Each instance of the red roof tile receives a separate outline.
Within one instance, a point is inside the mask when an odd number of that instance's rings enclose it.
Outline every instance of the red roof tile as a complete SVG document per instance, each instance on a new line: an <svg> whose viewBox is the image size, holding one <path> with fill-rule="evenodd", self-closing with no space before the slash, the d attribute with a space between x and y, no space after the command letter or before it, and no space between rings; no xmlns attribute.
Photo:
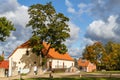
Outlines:
<svg viewBox="0 0 120 80"><path fill-rule="evenodd" d="M78 62L78 66L87 67L89 65L90 61L86 60L79 59Z"/></svg>
<svg viewBox="0 0 120 80"><path fill-rule="evenodd" d="M56 49L52 48L51 48L48 53L47 56L50 58L58 59L65 60L73 60L71 61L75 60L67 53L61 54L58 52L54 50ZM46 50L47 50L50 45L44 42L43 44Z"/></svg>
<svg viewBox="0 0 120 80"><path fill-rule="evenodd" d="M29 48L31 46L29 45L30 43L31 42L27 41L26 42L19 46L17 47L20 48Z"/></svg>
<svg viewBox="0 0 120 80"><path fill-rule="evenodd" d="M0 61L0 68L3 68L8 69L9 67L9 61L5 60L4 61Z"/></svg>

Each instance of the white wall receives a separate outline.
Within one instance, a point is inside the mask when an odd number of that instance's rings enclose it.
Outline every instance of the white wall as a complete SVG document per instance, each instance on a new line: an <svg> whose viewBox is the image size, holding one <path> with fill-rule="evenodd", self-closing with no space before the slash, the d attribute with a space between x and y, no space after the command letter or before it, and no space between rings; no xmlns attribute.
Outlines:
<svg viewBox="0 0 120 80"><path fill-rule="evenodd" d="M74 61L62 60L56 59L52 59L48 61L52 61L52 68L63 68L63 62L64 64L64 68L71 68L69 67L74 66Z"/></svg>
<svg viewBox="0 0 120 80"><path fill-rule="evenodd" d="M27 69L24 69L25 63L22 63L20 60L25 53L26 55L26 50L28 49L24 48L18 48L9 58L9 76L19 75L18 74L18 68L21 68L21 72L25 71L26 72L25 70ZM63 62L64 64L64 68L71 68L69 67L74 66L74 61L64 60L55 59L51 59L52 61L52 68L63 68ZM35 60L39 62L38 58L37 60L36 58L36 56L34 59L32 58L29 58L33 61L32 64ZM33 55L31 56L33 57ZM28 72L28 69L27 70Z"/></svg>
<svg viewBox="0 0 120 80"><path fill-rule="evenodd" d="M5 77L5 69L4 68L0 68L0 77Z"/></svg>
<svg viewBox="0 0 120 80"><path fill-rule="evenodd" d="M9 57L9 76L15 75L19 74L16 72L18 72L18 68L21 68L22 71L23 67L24 69L25 63L23 63L19 60L22 58L23 54L27 53L26 52L26 48L21 48L23 49L20 48L16 50L12 55L12 56Z"/></svg>

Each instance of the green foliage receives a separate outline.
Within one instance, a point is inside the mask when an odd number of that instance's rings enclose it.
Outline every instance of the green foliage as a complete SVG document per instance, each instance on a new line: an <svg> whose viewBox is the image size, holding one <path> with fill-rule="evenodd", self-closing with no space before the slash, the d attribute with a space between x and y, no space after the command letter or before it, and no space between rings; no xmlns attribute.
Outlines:
<svg viewBox="0 0 120 80"><path fill-rule="evenodd" d="M40 55L40 53L43 47L44 48L43 44L42 46L42 42L40 42L40 37L36 36L32 36L30 40L30 46L32 46L32 52L38 54L36 55Z"/></svg>
<svg viewBox="0 0 120 80"><path fill-rule="evenodd" d="M69 21L69 19L68 18L63 15L65 14L60 13L56 13L55 9L54 8L51 4L52 3L47 3L46 5L38 4L33 5L29 7L28 12L29 16L30 14L30 19L27 25L28 27L32 27L33 32L32 30L33 35L30 41L32 45L31 45L33 48L33 52L35 52L39 55L41 52L41 51L44 47L42 45L43 42L45 42L50 45L48 49L48 51L46 51L46 55L47 54L50 48L55 48L55 50L61 53L63 53L67 52L67 48L63 42L67 40L66 39L70 37L69 32L70 30L67 24L65 23Z"/></svg>
<svg viewBox="0 0 120 80"><path fill-rule="evenodd" d="M4 57L0 56L0 61L4 60Z"/></svg>
<svg viewBox="0 0 120 80"><path fill-rule="evenodd" d="M102 67L99 69L114 70L120 70L120 65L119 67L120 63L120 43L116 43L111 41L109 42L103 46L101 42L101 44L97 43L95 43L92 45L86 46L86 47L83 53L83 58L87 59L96 64L98 68L99 67Z"/></svg>
<svg viewBox="0 0 120 80"><path fill-rule="evenodd" d="M16 31L15 30L14 26L11 21L7 20L6 17L0 17L0 41L5 41L7 37L11 36L10 35L10 32L12 31Z"/></svg>
<svg viewBox="0 0 120 80"><path fill-rule="evenodd" d="M108 57L108 61L107 65L109 65L108 68L108 69L112 70L116 70L114 69L120 70L120 65L119 67L120 63L120 44L118 43L112 42L108 42L105 46L106 51L109 51L109 53L107 53Z"/></svg>
<svg viewBox="0 0 120 80"><path fill-rule="evenodd" d="M101 63L103 58L105 55L105 51L103 46L102 43L98 42L97 42L92 45L86 47L83 54L83 58L84 58L91 61L91 62L97 64L95 65L99 65L99 63Z"/></svg>

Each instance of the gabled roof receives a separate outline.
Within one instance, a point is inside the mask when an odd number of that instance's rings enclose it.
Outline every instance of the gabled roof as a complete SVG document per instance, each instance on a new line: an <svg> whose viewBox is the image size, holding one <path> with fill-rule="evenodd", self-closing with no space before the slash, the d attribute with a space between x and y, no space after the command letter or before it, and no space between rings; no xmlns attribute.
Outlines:
<svg viewBox="0 0 120 80"><path fill-rule="evenodd" d="M29 41L26 41L26 42L17 47L13 52L13 53L8 56L8 58L12 56L15 52L17 49L22 48L30 48L29 43Z"/></svg>
<svg viewBox="0 0 120 80"><path fill-rule="evenodd" d="M52 48L52 50L51 48L48 54L48 57L56 59L67 60L74 60L68 53L62 54L61 54L54 50L56 49Z"/></svg>
<svg viewBox="0 0 120 80"><path fill-rule="evenodd" d="M19 46L17 47L20 48L30 48L30 43L31 42L27 41L26 42L22 44Z"/></svg>
<svg viewBox="0 0 120 80"><path fill-rule="evenodd" d="M86 60L79 59L78 62L78 66L85 67L87 67L89 65L90 61Z"/></svg>
<svg viewBox="0 0 120 80"><path fill-rule="evenodd" d="M56 59L67 60L73 61L74 60L68 53L60 54L57 50L56 52L54 48L51 48L48 53L47 56L47 57ZM43 44L45 48L46 51L50 45L44 42Z"/></svg>
<svg viewBox="0 0 120 80"><path fill-rule="evenodd" d="M68 53L62 54L61 54L54 50L56 49L52 48L51 48L48 53L47 56L49 58L59 59L64 60L68 60L73 61L74 60ZM29 43L29 41L26 42L16 48L13 52L9 57L13 55L16 50L20 48L30 48ZM43 44L45 48L44 50L43 48L44 54L45 52L48 48L50 45L44 42Z"/></svg>
<svg viewBox="0 0 120 80"><path fill-rule="evenodd" d="M0 62L0 68L3 68L8 69L9 67L9 61L5 60L1 61Z"/></svg>

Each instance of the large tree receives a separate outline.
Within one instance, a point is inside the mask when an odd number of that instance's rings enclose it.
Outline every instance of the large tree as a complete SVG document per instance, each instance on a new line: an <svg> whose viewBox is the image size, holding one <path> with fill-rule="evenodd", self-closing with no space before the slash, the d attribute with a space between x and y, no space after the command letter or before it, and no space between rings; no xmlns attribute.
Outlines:
<svg viewBox="0 0 120 80"><path fill-rule="evenodd" d="M104 62L106 57L106 54L103 44L99 42L97 42L92 45L86 46L86 47L83 53L83 58L89 60L93 63L96 64L98 69L99 69L100 66L105 66Z"/></svg>
<svg viewBox="0 0 120 80"><path fill-rule="evenodd" d="M11 21L7 20L7 18L5 17L0 17L0 41L5 41L8 36L9 38L11 31L15 31L14 25L13 25Z"/></svg>
<svg viewBox="0 0 120 80"><path fill-rule="evenodd" d="M110 41L109 42L104 45L103 45L99 43L95 43L92 45L86 46L86 47L83 53L83 58L87 59L96 64L98 68L102 69L111 70L120 70L120 65L119 67L120 63L120 43L117 43Z"/></svg>
<svg viewBox="0 0 120 80"><path fill-rule="evenodd" d="M28 10L28 14L30 15L30 19L27 25L28 27L32 27L32 32L33 36L31 37L30 42L32 47L32 51L38 55L40 55L42 52L43 47L44 49L43 42L45 42L50 45L47 50L46 52L46 56L48 52L49 52L50 48L56 48L54 49L60 53L64 53L67 52L67 48L65 44L63 43L67 40L66 39L70 37L69 32L70 30L67 23L69 20L69 18L68 18L61 13L57 13L51 3L48 3L44 5L42 4L37 4L30 6Z"/></svg>
<svg viewBox="0 0 120 80"><path fill-rule="evenodd" d="M108 60L109 59L107 63L108 67L107 65L107 69L112 70L120 70L120 65L119 67L120 63L120 43L117 43L110 41L105 45L105 48L108 56Z"/></svg>

